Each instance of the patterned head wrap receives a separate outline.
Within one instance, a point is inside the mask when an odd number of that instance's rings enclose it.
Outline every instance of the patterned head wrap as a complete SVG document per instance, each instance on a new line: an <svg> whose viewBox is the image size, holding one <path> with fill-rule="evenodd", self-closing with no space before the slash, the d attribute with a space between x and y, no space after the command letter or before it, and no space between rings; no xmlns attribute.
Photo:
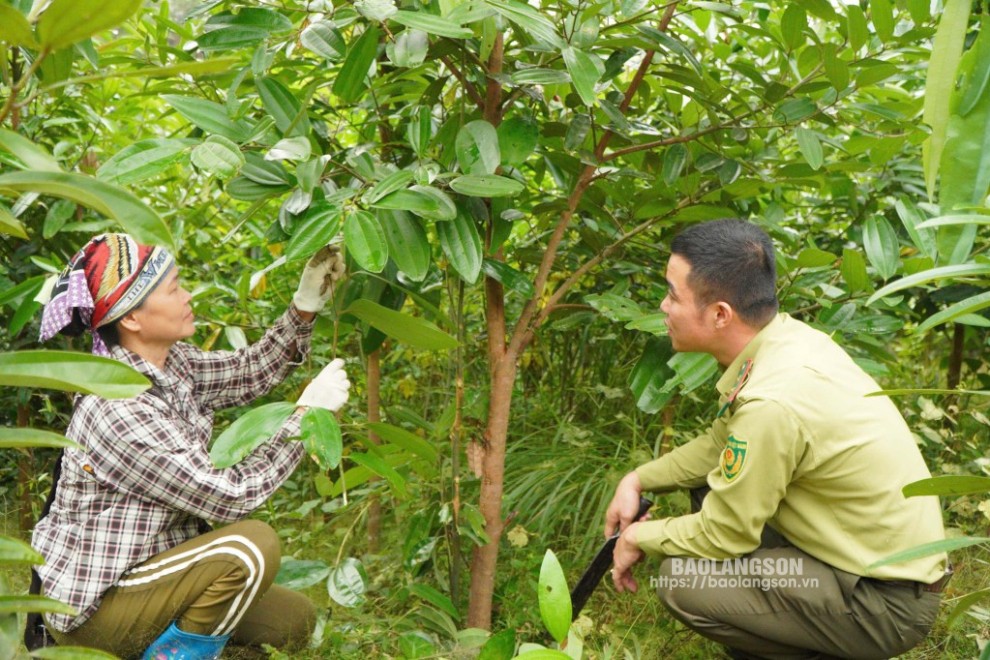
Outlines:
<svg viewBox="0 0 990 660"><path fill-rule="evenodd" d="M77 335L88 329L93 335L93 354L109 355L108 349L95 329L114 322L139 307L174 265L174 258L162 247L141 245L127 234L103 234L94 238L79 251L60 274L50 278L36 299L44 305L41 327L40 339L44 341L59 333Z"/></svg>

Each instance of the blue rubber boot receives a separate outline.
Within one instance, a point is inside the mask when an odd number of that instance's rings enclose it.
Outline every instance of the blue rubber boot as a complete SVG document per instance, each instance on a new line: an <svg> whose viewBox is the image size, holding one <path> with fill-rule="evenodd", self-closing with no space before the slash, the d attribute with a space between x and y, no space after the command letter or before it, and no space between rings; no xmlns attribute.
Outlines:
<svg viewBox="0 0 990 660"><path fill-rule="evenodd" d="M177 626L176 622L172 622L165 632L152 643L145 652L142 660L217 660L231 635L211 636L191 633L180 630Z"/></svg>

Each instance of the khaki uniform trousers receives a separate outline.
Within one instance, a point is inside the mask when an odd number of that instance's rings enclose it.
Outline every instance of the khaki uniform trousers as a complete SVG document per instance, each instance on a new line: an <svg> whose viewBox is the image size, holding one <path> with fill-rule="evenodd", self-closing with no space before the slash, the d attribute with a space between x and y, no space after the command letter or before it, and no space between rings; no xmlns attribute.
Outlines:
<svg viewBox="0 0 990 660"><path fill-rule="evenodd" d="M204 534L151 558L128 571L117 584L106 592L97 611L82 625L67 634L48 628L58 644L98 648L125 658L138 657L174 620L183 631L205 635L233 634L229 644L258 647L265 644L284 649L306 645L315 625L316 613L314 606L303 594L272 584L280 566L280 543L273 529L260 521L244 520Z"/></svg>
<svg viewBox="0 0 990 660"><path fill-rule="evenodd" d="M673 616L694 631L728 647L734 658L762 658L774 660L845 658L889 658L911 649L926 637L937 616L942 594L925 591L917 583L878 580L851 574L831 566L790 545L770 527L765 528L761 547L748 556L764 566L801 566L800 574L744 579L725 565L724 575L685 575L672 558L662 561L657 594ZM692 509L697 510L707 488L692 492Z"/></svg>

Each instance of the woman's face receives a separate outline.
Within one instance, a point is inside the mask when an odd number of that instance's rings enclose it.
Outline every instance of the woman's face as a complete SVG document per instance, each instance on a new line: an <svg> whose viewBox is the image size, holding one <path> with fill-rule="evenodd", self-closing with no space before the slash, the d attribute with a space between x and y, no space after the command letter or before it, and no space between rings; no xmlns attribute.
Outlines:
<svg viewBox="0 0 990 660"><path fill-rule="evenodd" d="M173 266L164 279L148 296L140 307L130 313L140 325L137 334L143 343L168 346L192 336L195 332L193 311L190 305L191 294L180 286L177 267Z"/></svg>

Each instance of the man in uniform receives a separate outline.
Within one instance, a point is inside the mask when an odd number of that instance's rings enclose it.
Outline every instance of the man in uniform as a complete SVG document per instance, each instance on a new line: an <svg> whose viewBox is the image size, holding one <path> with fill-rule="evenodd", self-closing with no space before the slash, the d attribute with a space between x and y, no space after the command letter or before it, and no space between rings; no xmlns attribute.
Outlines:
<svg viewBox="0 0 990 660"><path fill-rule="evenodd" d="M674 350L711 353L726 370L718 382L719 404L712 426L691 441L623 477L606 514L605 536L622 529L614 554L613 582L619 592L638 588L630 569L647 554L662 558L657 592L672 615L696 632L728 646L732 657L781 659L833 657L886 658L911 649L926 636L936 616L947 575L947 557L942 553L872 568L873 563L897 552L944 538L939 502L935 497L904 498L904 485L931 476L904 420L889 398L866 395L881 389L830 337L777 310L774 249L767 235L754 224L737 220L721 220L692 226L674 239L666 272L669 291L661 306ZM697 509L689 515L652 521L634 521L641 492L668 492L678 488L694 489Z"/></svg>

